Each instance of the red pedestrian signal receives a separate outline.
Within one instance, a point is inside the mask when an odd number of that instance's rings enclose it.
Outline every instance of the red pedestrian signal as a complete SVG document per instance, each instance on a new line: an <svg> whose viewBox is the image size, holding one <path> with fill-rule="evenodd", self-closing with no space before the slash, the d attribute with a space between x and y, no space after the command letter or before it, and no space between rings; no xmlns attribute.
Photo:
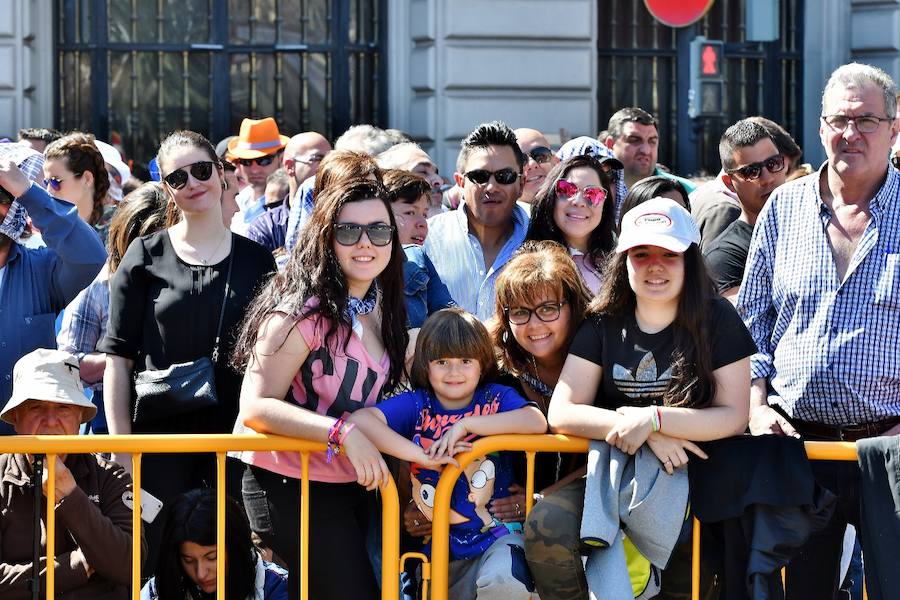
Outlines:
<svg viewBox="0 0 900 600"><path fill-rule="evenodd" d="M701 56L702 64L702 74L705 76L719 76L719 61L718 54L712 45L704 44Z"/></svg>

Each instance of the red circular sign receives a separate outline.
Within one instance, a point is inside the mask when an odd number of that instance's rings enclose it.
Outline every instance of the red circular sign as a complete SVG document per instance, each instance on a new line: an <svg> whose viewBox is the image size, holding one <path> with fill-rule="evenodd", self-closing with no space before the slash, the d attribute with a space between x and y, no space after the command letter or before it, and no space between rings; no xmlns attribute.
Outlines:
<svg viewBox="0 0 900 600"><path fill-rule="evenodd" d="M644 0L645 5L649 12L659 21L668 26L678 28L690 25L703 17L711 7L715 0Z"/></svg>

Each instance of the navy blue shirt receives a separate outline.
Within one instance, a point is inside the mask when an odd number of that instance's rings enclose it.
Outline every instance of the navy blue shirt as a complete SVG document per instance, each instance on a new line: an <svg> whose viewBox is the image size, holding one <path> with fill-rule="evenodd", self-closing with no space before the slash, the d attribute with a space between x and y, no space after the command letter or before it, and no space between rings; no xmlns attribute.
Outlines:
<svg viewBox="0 0 900 600"><path fill-rule="evenodd" d="M284 202L276 207L266 211L255 219L249 226L247 232L247 237L261 245L272 252L285 246L286 234L290 208Z"/></svg>

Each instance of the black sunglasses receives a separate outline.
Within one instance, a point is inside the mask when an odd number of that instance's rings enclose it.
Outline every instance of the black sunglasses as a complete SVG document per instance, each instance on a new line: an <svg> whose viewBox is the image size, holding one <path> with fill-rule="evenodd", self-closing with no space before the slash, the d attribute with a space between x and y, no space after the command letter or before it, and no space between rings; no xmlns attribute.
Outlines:
<svg viewBox="0 0 900 600"><path fill-rule="evenodd" d="M347 246L352 246L358 243L364 231L370 242L375 246L385 246L391 243L395 229L392 225L377 223L376 224L364 225L349 223L335 225L334 230L335 239L340 245Z"/></svg>
<svg viewBox="0 0 900 600"><path fill-rule="evenodd" d="M477 185L484 185L488 183L492 175L496 182L501 185L509 185L513 183L519 178L520 174L515 171L511 168L505 168L497 171L492 171L481 169L476 169L465 173L465 177Z"/></svg>
<svg viewBox="0 0 900 600"><path fill-rule="evenodd" d="M212 174L214 163L210 161L201 161L180 168L163 177L163 181L173 189L178 190L182 189L188 182L188 171L198 181L205 181L209 180Z"/></svg>
<svg viewBox="0 0 900 600"><path fill-rule="evenodd" d="M534 148L525 154L539 164L544 164L550 161L553 155L551 148L540 146Z"/></svg>
<svg viewBox="0 0 900 600"><path fill-rule="evenodd" d="M780 154L768 158L763 161L749 164L741 168L727 171L730 174L738 174L743 180L752 181L757 179L761 176L763 167L771 173L781 172L785 167L785 157Z"/></svg>
<svg viewBox="0 0 900 600"><path fill-rule="evenodd" d="M259 166L263 167L268 166L275 160L279 153L267 155L253 159L239 159L235 162L243 166L248 167L255 163Z"/></svg>

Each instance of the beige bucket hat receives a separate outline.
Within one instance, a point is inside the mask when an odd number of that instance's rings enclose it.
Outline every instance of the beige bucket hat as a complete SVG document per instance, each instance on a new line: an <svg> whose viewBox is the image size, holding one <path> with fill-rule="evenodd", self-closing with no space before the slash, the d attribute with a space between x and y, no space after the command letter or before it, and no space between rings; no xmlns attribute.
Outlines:
<svg viewBox="0 0 900 600"><path fill-rule="evenodd" d="M13 394L0 415L0 419L8 423L14 424L11 418L14 410L28 400L34 400L74 405L82 408L82 422L87 422L95 416L97 409L86 397L80 378L80 369L78 359L70 353L53 349L37 349L20 358L16 363L13 370Z"/></svg>

